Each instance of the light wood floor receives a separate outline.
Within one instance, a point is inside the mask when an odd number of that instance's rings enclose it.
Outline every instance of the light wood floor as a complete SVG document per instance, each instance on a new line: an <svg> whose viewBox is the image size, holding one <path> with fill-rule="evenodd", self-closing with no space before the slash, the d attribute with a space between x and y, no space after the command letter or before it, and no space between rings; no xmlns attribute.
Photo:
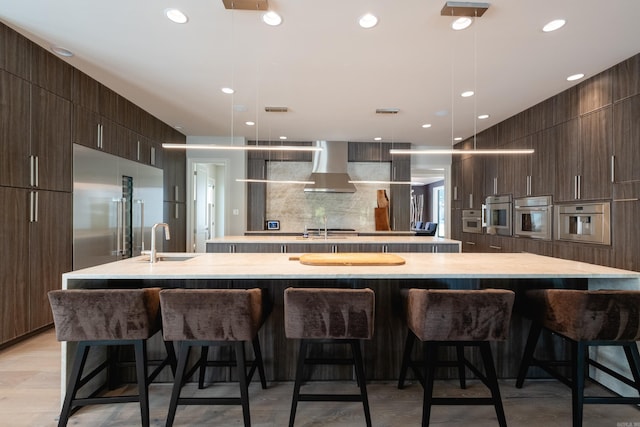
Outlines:
<svg viewBox="0 0 640 427"><path fill-rule="evenodd" d="M51 330L0 352L0 426L55 426L60 406L60 346ZM555 381L529 381L523 389L515 389L513 379L500 382L507 421L510 426L571 426L570 395L568 388ZM403 390L398 390L394 383L368 383L373 426L419 426L421 418L422 390L418 384L410 384ZM272 383L265 391L254 381L250 389L252 426L286 426L288 421L293 383ZM303 402L299 404L296 427L364 426L362 406L357 403L311 403ZM69 426L135 426L140 424L139 411L136 403L115 405L102 405L83 408L71 417ZM242 414L239 407L231 406L183 406L178 409L175 426L242 426ZM432 409L431 426L497 426L493 407L439 406ZM610 427L640 427L640 411L631 405L587 405L585 409L585 426ZM150 389L152 426L164 426L171 389L170 384L151 384ZM440 395L473 395L486 393L483 385L472 380L466 390L460 390L454 381L438 381L435 390ZM237 383L211 385L206 391L210 395L238 394ZM314 392L335 388L333 383L312 382L308 390ZM347 382L338 384L346 390L356 391L355 385ZM196 393L195 387L187 386L187 393Z"/></svg>

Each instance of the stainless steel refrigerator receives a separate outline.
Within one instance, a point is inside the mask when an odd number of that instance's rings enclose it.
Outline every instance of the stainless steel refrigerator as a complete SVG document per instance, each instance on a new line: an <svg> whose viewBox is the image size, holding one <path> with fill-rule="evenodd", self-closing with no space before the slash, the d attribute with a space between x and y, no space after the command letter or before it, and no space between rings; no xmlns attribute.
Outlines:
<svg viewBox="0 0 640 427"><path fill-rule="evenodd" d="M74 189L73 196L73 269L75 270L140 255L141 250L150 250L151 230L153 223L163 222L163 171L159 169L78 145L74 143L73 162Z"/></svg>

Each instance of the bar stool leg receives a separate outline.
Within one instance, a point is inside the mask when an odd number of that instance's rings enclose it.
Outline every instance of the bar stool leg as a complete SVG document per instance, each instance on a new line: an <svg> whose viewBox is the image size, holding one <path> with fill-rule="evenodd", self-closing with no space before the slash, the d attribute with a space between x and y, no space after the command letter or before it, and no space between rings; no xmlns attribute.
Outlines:
<svg viewBox="0 0 640 427"><path fill-rule="evenodd" d="M424 373L423 396L423 404L422 427L428 427L429 425L431 406L431 401L433 394L433 390L437 360L437 351L438 347L437 344L431 343L425 341L423 346L424 348Z"/></svg>
<svg viewBox="0 0 640 427"><path fill-rule="evenodd" d="M361 393L361 397L363 402L365 417L367 427L371 427L372 424L371 419L370 411L366 387L366 380L363 365L363 361L359 340L351 340L351 345L354 358L354 362L356 374Z"/></svg>
<svg viewBox="0 0 640 427"><path fill-rule="evenodd" d="M409 329L405 343L405 348L404 350L402 363L399 376L398 385L398 389L403 389L407 371L409 366L411 362L411 354L416 337L414 333Z"/></svg>
<svg viewBox="0 0 640 427"><path fill-rule="evenodd" d="M184 377L190 352L191 346L188 342L181 342L180 344L178 361L170 402L166 423L166 427L172 427L175 417L176 411L181 389L184 382Z"/></svg>
<svg viewBox="0 0 640 427"><path fill-rule="evenodd" d="M458 363L458 370L460 385L460 389L466 389L465 366L464 360L465 360L464 350L464 346L457 344L456 347L456 351Z"/></svg>
<svg viewBox="0 0 640 427"><path fill-rule="evenodd" d="M248 390L248 383L246 374L244 341L239 341L235 343L235 354L240 388L241 402L242 406L244 423L245 427L251 427Z"/></svg>
<svg viewBox="0 0 640 427"><path fill-rule="evenodd" d="M542 326L533 321L528 336L526 345L524 350L523 357L521 361L516 382L516 388L522 388L529 367L533 361L534 352L542 330Z"/></svg>
<svg viewBox="0 0 640 427"><path fill-rule="evenodd" d="M203 390L204 386L204 382L208 356L208 346L204 345L201 348L201 355L199 359L199 375L198 388Z"/></svg>
<svg viewBox="0 0 640 427"><path fill-rule="evenodd" d="M635 342L624 345L623 348L633 376L635 384L635 387L640 395L640 354L638 350L637 346Z"/></svg>
<svg viewBox="0 0 640 427"><path fill-rule="evenodd" d="M295 379L294 386L292 402L291 410L290 414L289 427L293 427L294 425L295 418L297 406L299 399L300 389L302 381L304 371L304 367L307 350L307 344L306 340L302 339L300 345Z"/></svg>
<svg viewBox="0 0 640 427"><path fill-rule="evenodd" d="M584 391L585 382L586 354L587 345L581 342L572 342L571 344L573 377L572 386L572 409L573 427L582 427L583 415Z"/></svg>
<svg viewBox="0 0 640 427"><path fill-rule="evenodd" d="M262 390L267 388L265 370L260 346L258 336L256 336L252 342L254 352L254 356L257 364L258 371L260 378Z"/></svg>
<svg viewBox="0 0 640 427"><path fill-rule="evenodd" d="M65 397L58 424L59 427L63 427L67 425L71 412L72 407L71 406L78 390L82 372L85 365L90 348L89 344L82 342L78 342L75 357L74 363L69 380Z"/></svg>
<svg viewBox="0 0 640 427"><path fill-rule="evenodd" d="M489 342L485 341L480 343L480 349L485 368L485 375L487 379L488 386L491 392L492 398L500 427L507 427L506 419L502 402L497 379L497 375L492 355L491 347Z"/></svg>
<svg viewBox="0 0 640 427"><path fill-rule="evenodd" d="M134 344L136 371L138 387L140 408L141 413L142 427L149 427L149 401L147 383L147 371L146 342L143 340L137 340Z"/></svg>

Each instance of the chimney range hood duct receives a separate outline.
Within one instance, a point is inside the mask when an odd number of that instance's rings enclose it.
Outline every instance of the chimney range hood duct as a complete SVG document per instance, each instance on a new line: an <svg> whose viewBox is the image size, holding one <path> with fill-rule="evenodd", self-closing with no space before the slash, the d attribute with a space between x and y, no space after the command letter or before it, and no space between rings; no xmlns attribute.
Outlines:
<svg viewBox="0 0 640 427"><path fill-rule="evenodd" d="M304 189L305 192L346 193L352 193L356 191L354 184L349 183L350 178L347 172L348 160L348 143L343 141L316 141L315 146L323 149L313 153L313 168L309 180L315 182L315 184L307 184Z"/></svg>

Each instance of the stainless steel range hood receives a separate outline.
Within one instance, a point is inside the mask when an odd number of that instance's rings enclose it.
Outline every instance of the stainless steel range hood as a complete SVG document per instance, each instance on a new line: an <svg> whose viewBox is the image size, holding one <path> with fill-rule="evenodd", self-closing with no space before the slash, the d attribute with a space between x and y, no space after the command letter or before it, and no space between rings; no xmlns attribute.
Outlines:
<svg viewBox="0 0 640 427"><path fill-rule="evenodd" d="M343 141L316 141L315 145L323 150L314 152L312 173L309 180L315 182L315 184L307 184L304 189L305 192L317 192L352 193L356 191L354 184L350 183L350 178L347 172L348 160L348 143Z"/></svg>

